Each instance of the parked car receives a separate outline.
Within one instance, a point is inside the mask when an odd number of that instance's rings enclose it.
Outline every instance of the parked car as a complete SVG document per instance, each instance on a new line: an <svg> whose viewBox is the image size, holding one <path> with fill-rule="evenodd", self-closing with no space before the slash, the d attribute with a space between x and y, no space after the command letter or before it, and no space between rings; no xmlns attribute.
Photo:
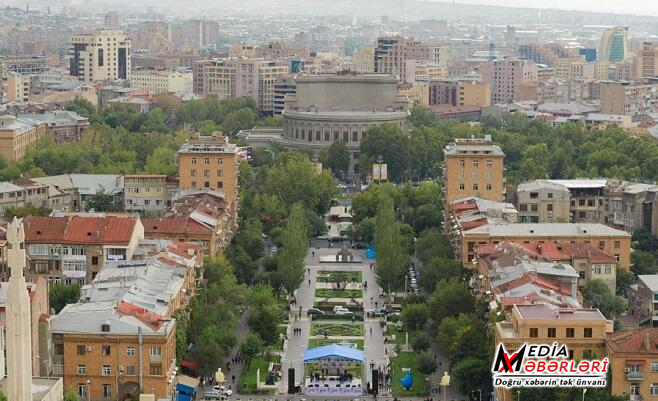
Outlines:
<svg viewBox="0 0 658 401"><path fill-rule="evenodd" d="M369 317L381 317L386 316L386 312L384 310L378 309L374 309L368 312L368 314Z"/></svg>
<svg viewBox="0 0 658 401"><path fill-rule="evenodd" d="M212 391L215 391L219 393L224 396L229 397L232 395L232 390L223 385L218 385L214 386Z"/></svg>
<svg viewBox="0 0 658 401"><path fill-rule="evenodd" d="M390 305L389 305L384 308L384 312L388 315L389 314L399 313L401 309L398 307L394 307Z"/></svg>
<svg viewBox="0 0 658 401"><path fill-rule="evenodd" d="M342 306L335 306L333 309L333 311L335 315L344 316L349 316L353 315L353 312L346 308Z"/></svg>
<svg viewBox="0 0 658 401"><path fill-rule="evenodd" d="M222 398L222 394L218 391L213 389L214 390L208 390L203 393L203 398L207 400L219 400Z"/></svg>
<svg viewBox="0 0 658 401"><path fill-rule="evenodd" d="M325 312L317 308L309 308L307 312L307 315L311 316L312 315L324 315L325 313Z"/></svg>

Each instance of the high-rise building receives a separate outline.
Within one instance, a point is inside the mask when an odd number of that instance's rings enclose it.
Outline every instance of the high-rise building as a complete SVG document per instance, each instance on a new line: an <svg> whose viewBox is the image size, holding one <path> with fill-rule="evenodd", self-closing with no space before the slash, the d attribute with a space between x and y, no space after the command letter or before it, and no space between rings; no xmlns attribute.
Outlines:
<svg viewBox="0 0 658 401"><path fill-rule="evenodd" d="M417 60L432 61L435 59L442 60L442 54L446 58L447 52L444 50L436 50L436 47L423 45L420 41L413 38L408 38L400 36L394 36L390 37L379 37L375 51L374 72L381 73L394 76L401 80L406 76L406 60Z"/></svg>
<svg viewBox="0 0 658 401"><path fill-rule="evenodd" d="M107 29L119 29L120 27L120 19L119 15L117 11L111 11L105 14L105 18L104 27Z"/></svg>
<svg viewBox="0 0 658 401"><path fill-rule="evenodd" d="M521 92L521 86L530 82L537 81L537 65L534 61L514 59L503 59L501 60L496 60L491 63L491 83L492 99L493 103L510 103L520 98Z"/></svg>
<svg viewBox="0 0 658 401"><path fill-rule="evenodd" d="M220 99L239 97L250 97L255 100L260 111L265 114L272 114L274 110L274 85L277 79L288 74L290 68L287 64L255 58L229 58L227 59L213 60L198 67L203 69L203 92L207 94L214 94Z"/></svg>
<svg viewBox="0 0 658 401"><path fill-rule="evenodd" d="M23 102L27 103L29 101L30 89L30 77L16 73L11 72L7 74L7 78L6 91L7 101L12 102Z"/></svg>
<svg viewBox="0 0 658 401"><path fill-rule="evenodd" d="M620 62L625 60L628 56L629 50L628 27L621 26L617 26L603 31L599 52L599 59L605 61Z"/></svg>
<svg viewBox="0 0 658 401"><path fill-rule="evenodd" d="M488 135L483 138L459 138L444 148L444 169L445 193L446 201L450 202L472 196L499 202L503 201L503 166L504 154L500 147L493 144L492 137Z"/></svg>
<svg viewBox="0 0 658 401"><path fill-rule="evenodd" d="M352 71L360 73L373 73L375 70L375 46L366 46L361 47L360 49L352 54Z"/></svg>
<svg viewBox="0 0 658 401"><path fill-rule="evenodd" d="M429 105L436 105L469 106L488 107L491 101L491 95L490 84L477 81L439 80L431 80L429 86Z"/></svg>
<svg viewBox="0 0 658 401"><path fill-rule="evenodd" d="M658 76L658 44L649 42L643 42L636 55L634 61L635 77L638 79L649 77Z"/></svg>
<svg viewBox="0 0 658 401"><path fill-rule="evenodd" d="M208 189L220 192L224 194L231 210L237 211L238 195L238 167L239 163L236 145L229 143L228 138L218 132L210 136L203 136L196 134L181 147L177 154L179 170L179 186L181 190L187 190Z"/></svg>
<svg viewBox="0 0 658 401"><path fill-rule="evenodd" d="M92 82L108 80L127 79L131 68L131 42L121 30L101 30L90 34L75 35L71 38L72 50L70 64L70 74L85 82Z"/></svg>

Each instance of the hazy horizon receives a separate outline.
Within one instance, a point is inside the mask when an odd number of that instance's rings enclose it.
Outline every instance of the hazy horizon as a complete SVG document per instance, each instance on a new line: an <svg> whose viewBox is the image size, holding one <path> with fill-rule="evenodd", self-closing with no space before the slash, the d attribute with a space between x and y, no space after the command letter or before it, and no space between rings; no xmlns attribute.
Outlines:
<svg viewBox="0 0 658 401"><path fill-rule="evenodd" d="M624 2L617 0L552 0L549 5L545 0L454 0L457 4L480 5L484 5L508 7L517 7L543 9L568 10L588 11L600 13L633 14L638 14L658 16L658 1L646 0L628 0ZM445 2L445 0L429 0Z"/></svg>

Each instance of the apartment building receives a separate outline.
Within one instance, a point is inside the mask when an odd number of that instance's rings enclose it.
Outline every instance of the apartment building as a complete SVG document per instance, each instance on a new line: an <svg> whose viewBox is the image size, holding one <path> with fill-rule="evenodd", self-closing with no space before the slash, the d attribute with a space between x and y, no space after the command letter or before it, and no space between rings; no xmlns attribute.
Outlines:
<svg viewBox="0 0 658 401"><path fill-rule="evenodd" d="M447 66L447 51L438 49L434 46L423 45L420 40L398 36L379 37L374 53L374 72L390 75L395 77L399 80L403 80L407 75L407 60L411 60L428 61L433 62L440 66Z"/></svg>
<svg viewBox="0 0 658 401"><path fill-rule="evenodd" d="M375 73L375 51L376 47L371 45L364 45L357 51L352 54L352 65L351 70L360 73Z"/></svg>
<svg viewBox="0 0 658 401"><path fill-rule="evenodd" d="M496 346L502 343L508 351L516 350L525 343L534 344L551 344L555 342L566 345L569 353L568 359L575 360L603 358L606 352L606 335L613 332L613 322L606 319L598 309L588 309L578 308L570 309L554 307L546 304L518 304L513 306L510 320L496 323L495 332ZM503 387L495 387L497 399L512 400L510 390Z"/></svg>
<svg viewBox="0 0 658 401"><path fill-rule="evenodd" d="M56 217L28 216L24 218L26 252L29 258L29 266L26 276L29 280L40 274L55 282L62 282L67 284L91 282L96 275L107 261L130 261L140 240L144 239L144 227L139 218L111 216L74 216Z"/></svg>
<svg viewBox="0 0 658 401"><path fill-rule="evenodd" d="M192 92L193 84L193 74L191 73L172 71L134 71L130 73L128 78L132 87L145 89L149 96L153 96L163 93Z"/></svg>
<svg viewBox="0 0 658 401"><path fill-rule="evenodd" d="M44 123L30 119L17 117L10 115L0 116L0 155L7 161L16 161L23 158L28 148L35 146L39 138L46 134L46 128Z"/></svg>
<svg viewBox="0 0 658 401"><path fill-rule="evenodd" d="M515 59L504 59L491 62L491 81L492 103L511 103L520 99L521 93L521 86L530 82L537 81L537 64L531 61Z"/></svg>
<svg viewBox="0 0 658 401"><path fill-rule="evenodd" d="M651 79L646 79L642 81L608 81L600 82L600 103L601 113L617 115L624 115L635 116L656 111L656 104L658 104L658 81Z"/></svg>
<svg viewBox="0 0 658 401"><path fill-rule="evenodd" d="M156 399L164 399L170 397L174 385L169 378L175 371L176 363L176 321L148 311L144 308L124 302L105 301L69 304L57 315L52 318L52 330L54 375L63 377L65 388L76 393L83 400L105 400L124 399L141 389L154 393Z"/></svg>
<svg viewBox="0 0 658 401"><path fill-rule="evenodd" d="M24 179L11 182L0 182L0 214L3 214L9 208L14 208L23 207L29 205L38 206L49 206L49 187L28 179Z"/></svg>
<svg viewBox="0 0 658 401"><path fill-rule="evenodd" d="M634 72L636 79L640 79L645 78L658 76L658 44L650 42L643 42L640 47L640 48L636 53L634 60Z"/></svg>
<svg viewBox="0 0 658 401"><path fill-rule="evenodd" d="M161 217L164 213L171 203L171 197L168 188L166 175L148 174L132 174L123 176L124 192L124 209L126 212L137 213L144 217Z"/></svg>
<svg viewBox="0 0 658 401"><path fill-rule="evenodd" d="M491 88L489 83L469 80L450 80L432 79L429 83L429 105L476 106L483 108L491 105Z"/></svg>
<svg viewBox="0 0 658 401"><path fill-rule="evenodd" d="M492 138L488 135L483 138L456 139L444 149L444 168L445 194L446 202L450 203L455 200L471 196L487 199L499 202L503 200L503 164L504 154L499 146L493 144Z"/></svg>
<svg viewBox="0 0 658 401"><path fill-rule="evenodd" d="M274 85L277 79L289 73L289 68L287 64L256 58L235 57L237 58L217 59L197 66L203 69L203 93L216 95L220 99L240 97L250 97L254 99L262 113L269 114L274 113Z"/></svg>
<svg viewBox="0 0 658 401"><path fill-rule="evenodd" d="M604 203L607 180L603 179L569 179L565 180L545 180L548 182L557 185L564 186L570 192L570 211L571 217L569 221L575 223L603 223L605 220L605 210Z"/></svg>
<svg viewBox="0 0 658 401"><path fill-rule="evenodd" d="M594 63L589 63L579 58L573 59L560 59L553 63L552 66L554 70L554 77L560 79L568 81L573 80L584 80L582 79L590 80L595 78L595 67Z"/></svg>
<svg viewBox="0 0 658 401"><path fill-rule="evenodd" d="M226 198L224 194L209 190L203 190L193 191L182 191L180 197L173 203L171 208L164 218L143 219L145 235L146 239L161 239L175 241L188 242L200 246L206 255L213 258L228 245L237 227L237 210L230 209L230 202Z"/></svg>
<svg viewBox="0 0 658 401"><path fill-rule="evenodd" d="M658 275L638 275L638 279L636 285L629 286L629 292L628 296L629 302L629 310L631 315L636 317L638 325L642 325L646 323L651 327L658 327Z"/></svg>
<svg viewBox="0 0 658 401"><path fill-rule="evenodd" d="M563 223L571 221L570 216L571 195L569 191L565 186L544 180L538 180L519 184L516 191L516 207L519 213L518 218L518 223L548 223L559 222Z"/></svg>
<svg viewBox="0 0 658 401"><path fill-rule="evenodd" d="M608 334L606 341L607 356L609 360L609 368L613 373L608 384L611 394L615 396L620 396L633 401L649 400L658 396L658 328L643 328L634 330Z"/></svg>
<svg viewBox="0 0 658 401"><path fill-rule="evenodd" d="M187 142L182 145L177 154L179 170L179 186L181 190L209 189L223 193L231 209L236 211L239 197L238 190L238 175L239 159L237 153L238 149L236 145L229 143L228 137L224 137L219 131L210 136L202 136L196 133Z"/></svg>
<svg viewBox="0 0 658 401"><path fill-rule="evenodd" d="M281 76L275 81L273 90L274 96L274 104L273 115L280 115L283 113L285 106L285 101L286 95L290 94L292 95L296 94L296 85L295 81L292 77L288 76Z"/></svg>
<svg viewBox="0 0 658 401"><path fill-rule="evenodd" d="M45 124L46 133L53 138L56 143L60 143L78 141L82 138L82 135L89 125L89 120L72 111L64 110L54 110L39 114L34 113L28 114L18 114L17 118L24 118L42 122Z"/></svg>
<svg viewBox="0 0 658 401"><path fill-rule="evenodd" d="M83 82L109 81L119 79L127 79L131 68L131 41L121 30L101 30L91 33L71 36L71 48L70 75L76 76Z"/></svg>
<svg viewBox="0 0 658 401"><path fill-rule="evenodd" d="M626 232L602 224L550 223L530 223L500 224L482 225L460 233L461 238L455 241L456 253L461 255L464 266L473 267L472 263L475 257L475 245L496 244L504 241L522 244L539 243L555 243L590 244L614 256L619 266L627 270L631 267L630 250L631 235Z"/></svg>
<svg viewBox="0 0 658 401"><path fill-rule="evenodd" d="M19 74L12 72L8 72L6 80L6 100L9 102L20 102L27 103L30 101L31 87L31 81L29 76Z"/></svg>

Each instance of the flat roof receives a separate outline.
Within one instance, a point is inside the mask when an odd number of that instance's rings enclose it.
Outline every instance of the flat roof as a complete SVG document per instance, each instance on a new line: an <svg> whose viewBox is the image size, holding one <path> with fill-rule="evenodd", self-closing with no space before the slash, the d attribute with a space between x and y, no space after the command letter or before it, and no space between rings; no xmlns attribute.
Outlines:
<svg viewBox="0 0 658 401"><path fill-rule="evenodd" d="M520 305L516 304L515 307L523 319L541 319L564 320L596 320L605 321L606 319L598 309L564 309L553 307L547 304L542 304Z"/></svg>
<svg viewBox="0 0 658 401"><path fill-rule="evenodd" d="M562 185L569 189L578 188L602 188L606 187L607 183L607 179L551 179L546 181Z"/></svg>
<svg viewBox="0 0 658 401"><path fill-rule="evenodd" d="M564 237L632 237L628 232L610 227L603 224L593 223L512 223L508 224L489 224L474 228L464 233L469 235L488 234L495 237L512 236L541 237L545 236Z"/></svg>

